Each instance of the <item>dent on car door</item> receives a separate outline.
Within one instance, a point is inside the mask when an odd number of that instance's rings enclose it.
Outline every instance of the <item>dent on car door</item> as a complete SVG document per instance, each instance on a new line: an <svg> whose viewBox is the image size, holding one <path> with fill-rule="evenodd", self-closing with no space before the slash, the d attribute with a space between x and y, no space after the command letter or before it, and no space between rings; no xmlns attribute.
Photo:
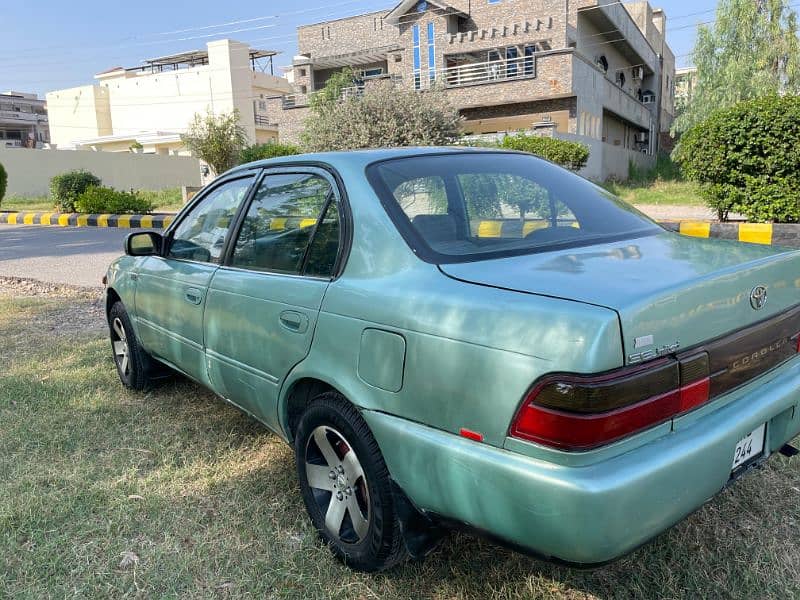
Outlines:
<svg viewBox="0 0 800 600"><path fill-rule="evenodd" d="M320 308L339 253L341 234L338 193L334 182L323 172L313 170L304 172L269 172L260 182L234 239L229 259L214 275L209 290L205 315L205 337L210 379L215 390L254 415L274 429L278 428L276 411L279 386L290 370L307 355Z"/></svg>
<svg viewBox="0 0 800 600"><path fill-rule="evenodd" d="M139 270L136 297L136 317L142 343L151 353L175 366L198 381L207 382L203 344L202 319L208 285L221 260L226 239L235 216L253 181L252 175L223 182L202 196L179 221L167 237L165 255L146 258Z"/></svg>

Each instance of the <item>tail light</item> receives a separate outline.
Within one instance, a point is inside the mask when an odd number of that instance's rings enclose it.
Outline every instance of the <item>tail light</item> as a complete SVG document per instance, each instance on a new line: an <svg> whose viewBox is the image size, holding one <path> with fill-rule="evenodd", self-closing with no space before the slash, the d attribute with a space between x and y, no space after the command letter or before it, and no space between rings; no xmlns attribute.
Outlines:
<svg viewBox="0 0 800 600"><path fill-rule="evenodd" d="M512 423L510 430L510 436L565 450L585 450L606 444L671 419L708 401L710 388L709 369L709 356L705 351L678 360L674 358L663 358L631 368L621 369L597 376L587 376L571 374L553 374L538 381L524 399Z"/></svg>

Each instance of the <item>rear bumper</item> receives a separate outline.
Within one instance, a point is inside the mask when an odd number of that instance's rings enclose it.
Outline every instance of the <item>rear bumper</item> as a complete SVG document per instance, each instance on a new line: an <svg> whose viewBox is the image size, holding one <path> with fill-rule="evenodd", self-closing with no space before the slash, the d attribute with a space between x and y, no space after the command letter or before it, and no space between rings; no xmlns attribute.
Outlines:
<svg viewBox="0 0 800 600"><path fill-rule="evenodd" d="M583 466L567 466L475 442L383 413L363 412L381 448L393 478L419 508L456 520L546 557L575 564L588 565L610 561L638 547L700 507L728 483L735 445L743 436L767 422L765 449L767 457L800 432L800 359L794 359L774 371L693 414L675 420L669 433L619 455Z"/></svg>

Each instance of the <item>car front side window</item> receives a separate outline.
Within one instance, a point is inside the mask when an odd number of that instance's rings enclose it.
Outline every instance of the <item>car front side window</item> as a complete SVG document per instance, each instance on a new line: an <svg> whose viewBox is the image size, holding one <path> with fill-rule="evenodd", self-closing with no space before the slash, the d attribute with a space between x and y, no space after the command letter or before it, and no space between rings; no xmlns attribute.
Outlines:
<svg viewBox="0 0 800 600"><path fill-rule="evenodd" d="M237 211L253 181L253 177L246 177L224 183L205 196L177 226L173 232L167 257L202 262L219 263L224 249L225 241Z"/></svg>
<svg viewBox="0 0 800 600"><path fill-rule="evenodd" d="M297 275L331 276L339 245L339 222L337 205L333 188L327 179L317 174L301 173L267 175L260 184L240 228L231 260L231 266L245 269Z"/></svg>

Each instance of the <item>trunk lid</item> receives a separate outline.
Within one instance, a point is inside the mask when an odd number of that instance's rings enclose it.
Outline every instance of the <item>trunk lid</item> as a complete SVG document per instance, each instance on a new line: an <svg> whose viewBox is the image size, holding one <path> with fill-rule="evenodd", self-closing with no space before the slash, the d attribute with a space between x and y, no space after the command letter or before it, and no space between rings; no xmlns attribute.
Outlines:
<svg viewBox="0 0 800 600"><path fill-rule="evenodd" d="M619 314L626 363L638 362L658 355L688 348L779 314L800 302L800 251L714 239L693 238L665 232L656 235L607 244L468 263L444 264L439 267L448 276L470 283L553 297L610 308ZM767 299L761 309L754 308L750 293L759 286L766 287Z"/></svg>

